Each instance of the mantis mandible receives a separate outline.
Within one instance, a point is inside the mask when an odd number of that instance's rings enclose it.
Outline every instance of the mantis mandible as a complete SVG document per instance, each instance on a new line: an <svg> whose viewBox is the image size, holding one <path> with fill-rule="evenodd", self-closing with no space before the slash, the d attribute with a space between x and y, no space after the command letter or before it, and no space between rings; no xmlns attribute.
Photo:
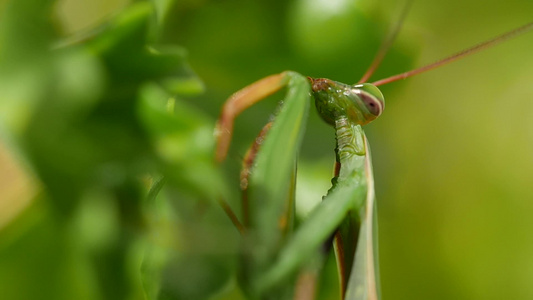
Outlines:
<svg viewBox="0 0 533 300"><path fill-rule="evenodd" d="M321 246L333 236L339 271L342 297L348 299L379 299L379 279L377 261L376 213L370 148L362 127L381 115L385 107L384 97L377 86L409 77L433 69L501 42L533 28L532 22L495 38L427 66L370 83L365 83L379 64L393 38L387 39L367 72L358 84L350 85L323 78L316 79L288 71L266 77L233 94L224 105L215 132L217 139L216 161L220 162L224 160L230 144L234 119L242 112L252 105L287 86L287 95L274 121L266 126L246 156L241 181L243 192L243 224L233 219L240 226L245 250L243 276L249 287L248 293L256 298L285 297L293 292L276 289L282 281L294 277L299 270L301 274L314 265L308 261L316 258ZM336 154L335 173L330 190L305 221L293 233L294 211L294 190L297 154L303 134L311 98L315 103L316 109L323 120L334 128L336 136Z"/></svg>

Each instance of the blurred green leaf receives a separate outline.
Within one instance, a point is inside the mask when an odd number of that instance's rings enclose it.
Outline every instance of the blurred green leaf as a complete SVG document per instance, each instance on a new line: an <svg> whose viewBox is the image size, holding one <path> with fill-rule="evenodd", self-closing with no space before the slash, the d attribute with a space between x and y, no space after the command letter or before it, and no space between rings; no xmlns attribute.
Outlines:
<svg viewBox="0 0 533 300"><path fill-rule="evenodd" d="M108 23L81 41L54 46L53 34L47 32L51 27L51 1L46 7L41 4L33 6L32 1L9 1L5 11L0 39L7 42L0 49L0 86L7 88L2 97L2 122L8 133L20 146L45 187L46 218L54 225L50 234L37 230L35 236L26 234L20 239L28 239L29 244L39 241L44 245L42 254L19 271L8 265L0 275L12 273L18 278L25 273L42 268L55 270L44 280L40 271L31 276L31 281L40 280L48 292L26 297L31 299L44 298L67 299L78 298L77 293L88 299L126 299L131 292L139 291L140 281L136 282L129 269L139 274L142 257L136 257L135 246L142 236L142 229L146 226L141 207L144 187L140 179L149 172L159 159L159 153L152 151L150 141L136 113L138 91L146 81L160 82L172 92L190 95L201 91L202 86L185 62L185 53L181 48L150 45L147 41L150 21L153 11L149 3L134 4ZM66 271L76 267L80 270L73 273L72 280L87 281L87 289L63 289L62 284L69 282ZM25 293L14 284L8 294L13 299L30 295L31 291ZM15 250L18 240L2 250L2 257ZM23 256L11 257L15 263ZM18 35L21 27L27 32ZM58 267L43 265L41 261Z"/></svg>
<svg viewBox="0 0 533 300"><path fill-rule="evenodd" d="M237 253L237 232L219 206L216 199L231 199L228 195L222 175L214 163L214 141L213 134L214 122L199 111L188 105L178 98L174 98L160 87L154 84L147 84L141 89L138 102L138 113L151 139L154 148L160 159L160 171L166 176L164 188L162 182L156 182L153 188L162 191L158 197L150 197L152 232L154 244L150 245L143 262L143 280L149 299L206 299L222 289L227 283L234 271L234 260ZM177 85L178 90L182 90L181 86L195 85L194 80ZM221 242L225 247L212 247Z"/></svg>
<svg viewBox="0 0 533 300"><path fill-rule="evenodd" d="M214 122L198 111L178 99L172 97L161 88L150 83L142 89L140 94L138 110L139 115L151 137L154 149L162 160L161 170L173 180L177 180L182 187L193 191L202 198L212 201L220 197L228 198L228 192L220 172L214 164L214 139L213 134Z"/></svg>

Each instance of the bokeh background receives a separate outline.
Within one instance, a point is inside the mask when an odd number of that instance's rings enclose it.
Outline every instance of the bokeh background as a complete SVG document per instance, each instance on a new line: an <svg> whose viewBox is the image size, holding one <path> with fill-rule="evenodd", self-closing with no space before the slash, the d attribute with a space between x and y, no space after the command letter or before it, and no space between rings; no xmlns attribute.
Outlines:
<svg viewBox="0 0 533 300"><path fill-rule="evenodd" d="M380 263L383 299L533 299L533 83L533 31L448 66L382 87L387 109L380 118L365 128L372 148L379 216ZM215 121L224 100L233 92L262 77L285 70L293 70L305 75L352 83L361 77L402 6L402 1L334 0L247 1L243 0L153 1L168 8L167 20L159 40L186 48L190 66L202 81L205 89L203 93L185 100ZM85 247L56 236L57 228L42 220L60 218L41 199L47 190L32 166L32 156L5 123L25 123L10 115L8 102L1 106L4 121L0 151L0 290L9 299L56 298L104 299L103 292L90 292L97 284L86 261L80 264L80 257L69 255L69 249ZM448 1L414 1L399 37L373 79L378 79L427 64L531 21L533 2L524 0L495 1L452 0ZM329 189L335 133L311 112L299 164L298 207L303 215ZM133 0L65 0L56 2L48 18L53 18L58 40L96 27L131 5ZM246 147L275 109L279 94L253 108L238 119L228 165L229 182L238 187L238 168ZM82 228L85 210L102 214L102 219L85 226L120 227L105 213L116 208L106 206L105 201L78 210ZM125 299L140 299L144 297L135 274L132 281ZM130 252L128 272L136 274L142 244ZM46 276L59 260L67 261L61 276ZM90 240L96 244L112 238L97 232ZM105 84L106 76L88 79L90 84ZM5 12L11 1L0 1L0 10ZM5 74L1 86L15 85ZM9 39L1 39L0 50L8 48L4 43ZM42 276L36 279L29 275L40 272ZM31 26L32 20L18 24ZM239 295L228 293L228 300Z"/></svg>

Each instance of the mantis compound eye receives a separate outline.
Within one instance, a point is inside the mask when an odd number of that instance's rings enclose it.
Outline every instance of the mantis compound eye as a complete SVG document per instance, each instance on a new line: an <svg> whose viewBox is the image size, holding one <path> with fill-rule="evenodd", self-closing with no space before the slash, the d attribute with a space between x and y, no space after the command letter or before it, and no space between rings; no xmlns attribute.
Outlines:
<svg viewBox="0 0 533 300"><path fill-rule="evenodd" d="M383 95L379 89L371 84L365 83L358 85L354 86L354 91L360 98L368 112L376 117L382 113L384 109L384 104L385 104Z"/></svg>

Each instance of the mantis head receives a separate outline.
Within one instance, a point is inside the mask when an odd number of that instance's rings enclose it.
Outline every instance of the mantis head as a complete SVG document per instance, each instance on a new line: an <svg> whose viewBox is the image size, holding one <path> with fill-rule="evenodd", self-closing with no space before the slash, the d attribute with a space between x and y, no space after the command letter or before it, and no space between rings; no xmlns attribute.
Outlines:
<svg viewBox="0 0 533 300"><path fill-rule="evenodd" d="M315 99L315 104L320 115L324 121L331 125L335 126L335 120L342 117L346 117L355 124L364 125L369 123L375 119L383 112L385 103L384 98L380 90L374 85L367 83L353 85L349 85L323 78L318 79L308 78L311 82L312 86L313 95Z"/></svg>

